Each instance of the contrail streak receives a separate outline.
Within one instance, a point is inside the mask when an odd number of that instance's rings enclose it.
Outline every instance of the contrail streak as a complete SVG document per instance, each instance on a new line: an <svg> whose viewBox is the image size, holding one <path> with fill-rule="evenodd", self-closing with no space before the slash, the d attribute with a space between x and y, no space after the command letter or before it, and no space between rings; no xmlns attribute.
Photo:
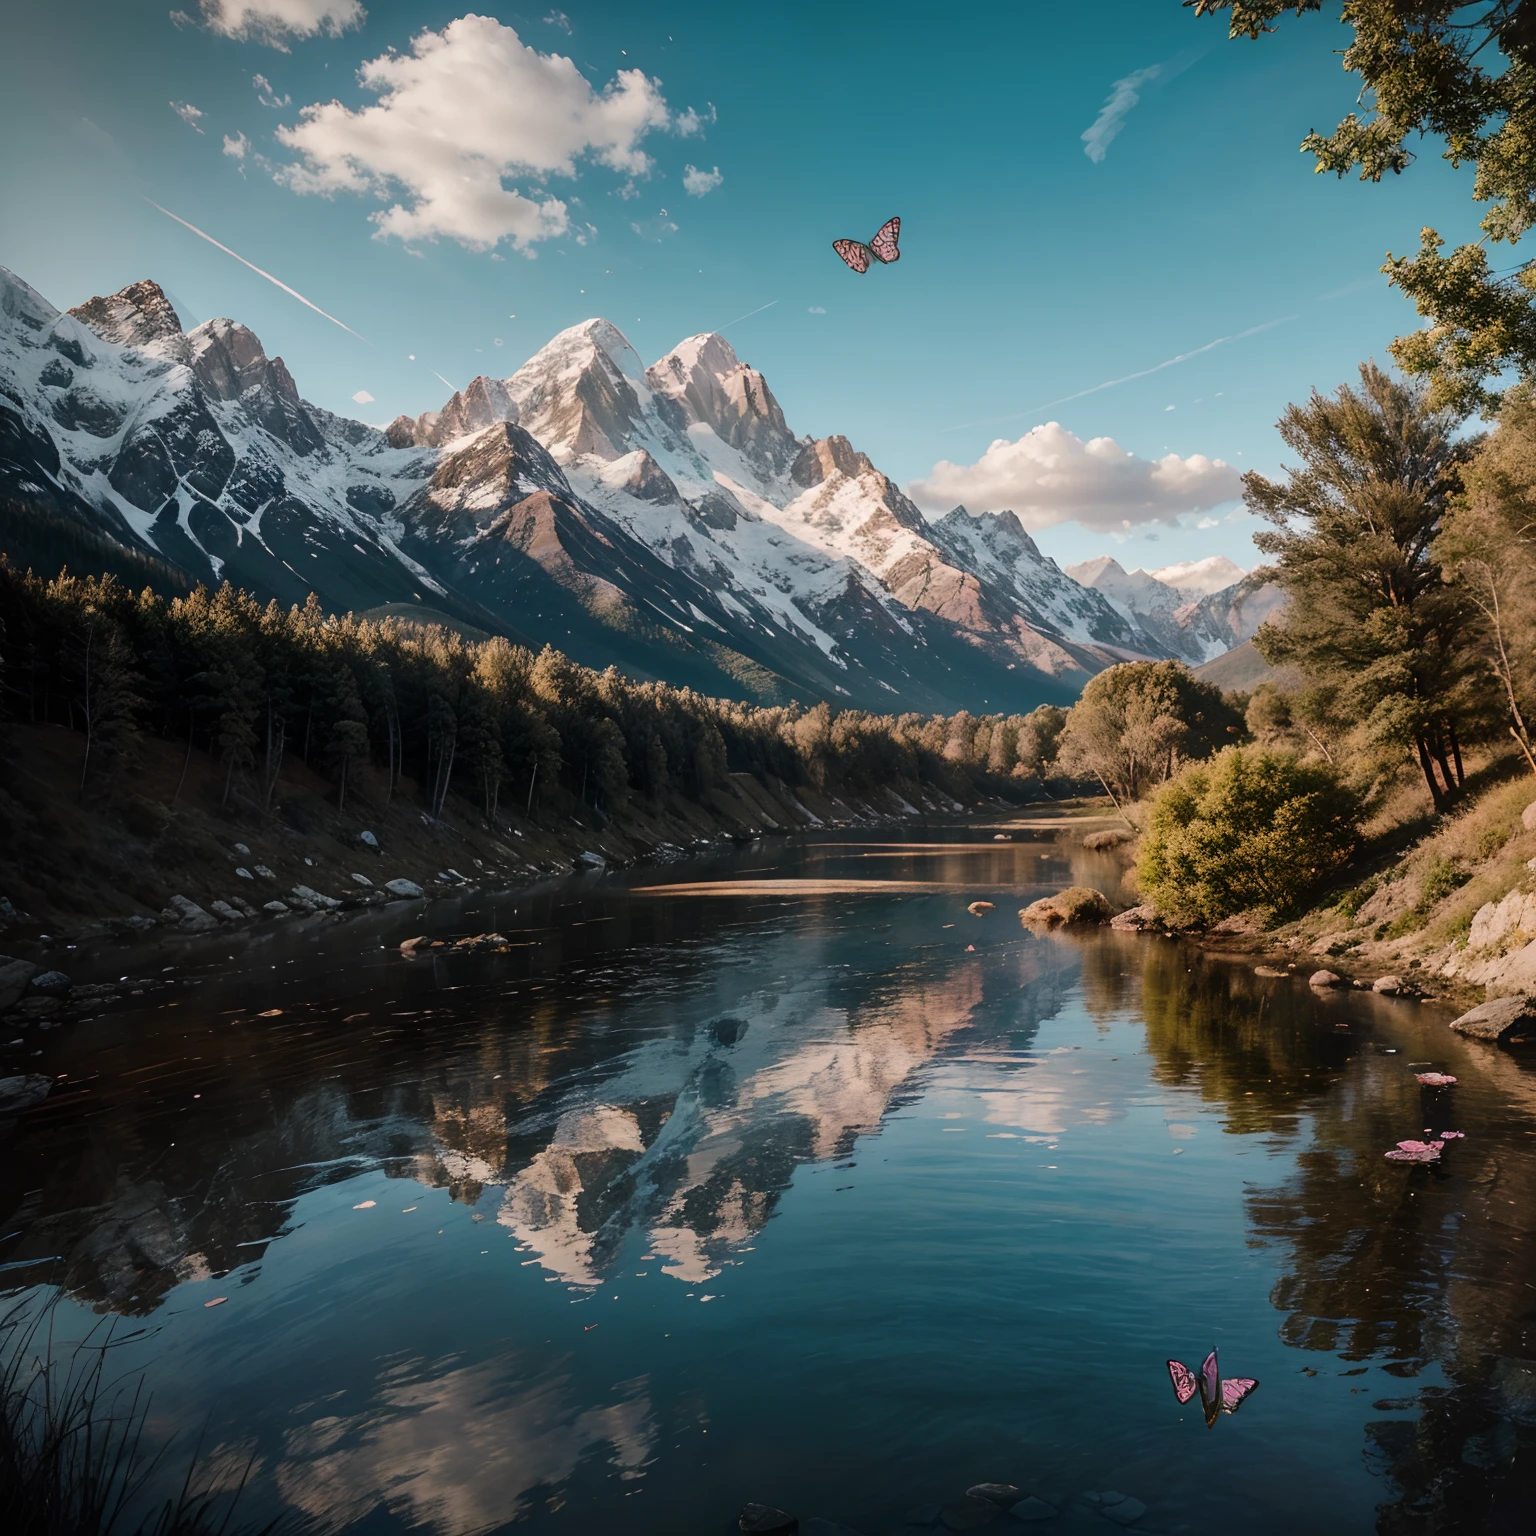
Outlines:
<svg viewBox="0 0 1536 1536"><path fill-rule="evenodd" d="M1009 415L984 418L956 425L943 430L955 430L1016 420L1059 405L1077 400L1101 391L1150 376L1208 352L1223 345L1255 335L1299 318L1299 314L1293 314L1220 338L1143 370L1098 384L1087 389Z"/></svg>
<svg viewBox="0 0 1536 1536"><path fill-rule="evenodd" d="M717 328L717 334L745 319L776 305L780 301L774 300L727 323Z"/></svg>
<svg viewBox="0 0 1536 1536"><path fill-rule="evenodd" d="M429 371L443 383L448 388L457 392L455 386L443 376L435 370L429 368Z"/></svg>
<svg viewBox="0 0 1536 1536"><path fill-rule="evenodd" d="M366 338L277 278L249 261L202 230L147 197L143 200L196 235L232 257L251 270L275 285L307 307L355 337L370 345Z"/></svg>

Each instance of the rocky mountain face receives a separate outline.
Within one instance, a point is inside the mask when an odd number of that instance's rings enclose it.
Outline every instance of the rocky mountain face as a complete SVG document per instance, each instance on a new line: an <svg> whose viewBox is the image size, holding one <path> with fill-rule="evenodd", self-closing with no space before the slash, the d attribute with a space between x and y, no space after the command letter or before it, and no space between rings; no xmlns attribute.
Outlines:
<svg viewBox="0 0 1536 1536"><path fill-rule="evenodd" d="M1252 638L1261 623L1284 607L1284 597L1278 587L1250 576L1225 557L1217 556L1151 573L1140 569L1128 573L1109 555L1066 567L1066 573L1089 589L1099 592L1166 654L1198 667Z"/></svg>
<svg viewBox="0 0 1536 1536"><path fill-rule="evenodd" d="M205 581L227 580L287 604L313 593L331 610L418 606L536 645L548 641L580 661L755 700L824 698L882 709L1010 711L1072 697L1091 673L1126 657L1169 654L1204 660L1227 632L1245 637L1221 604L1186 621L1117 585L1108 568L1081 582L1044 557L1013 514L954 511L932 522L846 437L796 438L766 381L715 334L690 337L648 369L613 324L595 319L563 331L508 379L478 378L438 410L375 429L306 403L287 369L244 325L217 318L186 332L161 289L146 281L64 313L0 268L0 483L6 540L31 513L76 519Z"/></svg>

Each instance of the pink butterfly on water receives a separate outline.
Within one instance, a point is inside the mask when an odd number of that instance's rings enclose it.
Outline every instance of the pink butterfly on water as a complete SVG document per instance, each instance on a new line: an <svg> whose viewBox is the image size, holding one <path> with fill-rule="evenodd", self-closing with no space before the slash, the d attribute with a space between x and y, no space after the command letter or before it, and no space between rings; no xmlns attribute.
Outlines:
<svg viewBox="0 0 1536 1536"><path fill-rule="evenodd" d="M1456 1085L1457 1077L1436 1072L1416 1073L1416 1078L1420 1085L1433 1088L1442 1088Z"/></svg>
<svg viewBox="0 0 1536 1536"><path fill-rule="evenodd" d="M1395 1162L1429 1164L1438 1162L1444 1145L1443 1138L1427 1142L1415 1140L1400 1141L1395 1148L1385 1153L1386 1158Z"/></svg>
<svg viewBox="0 0 1536 1536"><path fill-rule="evenodd" d="M1196 1373L1177 1360L1170 1359L1166 1363L1180 1405L1187 1404L1198 1392L1207 1427L1211 1427L1222 1411L1233 1415L1260 1383L1251 1378L1221 1378L1217 1352L1213 1347Z"/></svg>
<svg viewBox="0 0 1536 1536"><path fill-rule="evenodd" d="M868 243L847 239L833 240L832 245L837 254L854 272L862 274L868 271L873 260L887 265L900 260L898 241L901 221L899 217L891 217Z"/></svg>

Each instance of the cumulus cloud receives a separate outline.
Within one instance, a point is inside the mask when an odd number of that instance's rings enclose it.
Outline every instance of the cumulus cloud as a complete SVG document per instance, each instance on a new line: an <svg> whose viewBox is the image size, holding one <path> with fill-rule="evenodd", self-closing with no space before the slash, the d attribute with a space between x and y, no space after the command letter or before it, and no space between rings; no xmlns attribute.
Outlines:
<svg viewBox="0 0 1536 1536"><path fill-rule="evenodd" d="M181 120L200 134L205 131L199 126L199 120L205 115L202 110L189 103L179 103L172 100L169 104L171 108Z"/></svg>
<svg viewBox="0 0 1536 1536"><path fill-rule="evenodd" d="M222 151L224 155L239 161L243 162L249 149L249 140L241 131L233 135L224 135L222 143Z"/></svg>
<svg viewBox="0 0 1536 1536"><path fill-rule="evenodd" d="M711 103L703 114L690 107L676 115L673 126L679 136L686 137L701 135L706 127L715 123L717 119L716 108Z"/></svg>
<svg viewBox="0 0 1536 1536"><path fill-rule="evenodd" d="M827 313L826 308L816 305L808 307L808 313L822 315Z"/></svg>
<svg viewBox="0 0 1536 1536"><path fill-rule="evenodd" d="M1115 82L1095 121L1081 136L1087 157L1096 164L1101 163L1106 157L1110 143L1118 136L1130 111L1139 103L1141 88L1164 78L1167 66L1158 64L1137 71Z"/></svg>
<svg viewBox="0 0 1536 1536"><path fill-rule="evenodd" d="M286 52L290 42L323 34L337 36L364 23L366 12L358 0L200 0L204 24L212 31L237 40L262 42Z"/></svg>
<svg viewBox="0 0 1536 1536"><path fill-rule="evenodd" d="M1240 495L1239 473L1224 461L1197 454L1182 458L1174 453L1152 461L1128 453L1107 436L1084 441L1053 421L1036 427L1016 441L995 440L974 464L960 465L944 460L907 489L921 506L938 512L962 503L974 511L1013 510L1026 527L1037 530L1072 520L1096 531L1112 531L1139 524L1171 521L1183 513L1208 510Z"/></svg>
<svg viewBox="0 0 1536 1536"><path fill-rule="evenodd" d="M682 181L687 194L696 197L703 197L722 183L723 177L717 165L710 171L701 170L690 164L685 167Z"/></svg>
<svg viewBox="0 0 1536 1536"><path fill-rule="evenodd" d="M291 104L291 96L284 94L279 96L265 75L258 73L253 76L253 85L263 106L270 108L277 109Z"/></svg>
<svg viewBox="0 0 1536 1536"><path fill-rule="evenodd" d="M370 404L374 402L374 397L366 389L361 389L355 393L351 398L356 403L362 405Z"/></svg>
<svg viewBox="0 0 1536 1536"><path fill-rule="evenodd" d="M371 216L379 235L405 240L451 238L472 249L486 250L507 239L525 252L537 242L565 234L569 225L567 203L537 190L551 176L574 177L579 161L590 160L630 177L648 175L653 164L640 145L646 133L673 125L659 86L638 70L622 70L600 91L594 91L571 59L527 47L515 30L489 17L467 15L415 38L409 54L388 52L362 65L360 82L381 100L355 111L336 101L307 106L296 126L279 128L277 138L300 158L279 173L279 179L301 194L363 193L395 202ZM506 184L521 179L527 191Z"/></svg>

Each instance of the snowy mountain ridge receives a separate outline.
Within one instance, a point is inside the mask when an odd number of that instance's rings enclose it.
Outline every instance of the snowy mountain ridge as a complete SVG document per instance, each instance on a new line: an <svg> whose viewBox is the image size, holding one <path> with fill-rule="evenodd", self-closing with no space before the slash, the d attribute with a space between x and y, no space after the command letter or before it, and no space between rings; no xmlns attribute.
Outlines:
<svg viewBox="0 0 1536 1536"><path fill-rule="evenodd" d="M1106 567L1084 583L1044 556L1012 512L973 515L961 507L932 522L847 438L796 438L764 378L715 333L689 337L647 369L617 326L597 318L562 331L507 379L478 378L436 410L375 429L305 402L287 368L242 324L216 318L185 332L161 289L145 281L62 314L21 280L0 268L0 535L19 549L31 516L73 519L168 561L196 580L229 579L262 597L301 603L311 590L331 610L414 607L534 644L549 641L578 659L744 698L835 698L872 707L994 711L1072 697L1090 674L1125 657L1194 654L1164 638L1163 605L1131 600ZM1219 574L1207 560L1179 574L1196 585ZM1178 602L1183 593L1136 572Z"/></svg>

